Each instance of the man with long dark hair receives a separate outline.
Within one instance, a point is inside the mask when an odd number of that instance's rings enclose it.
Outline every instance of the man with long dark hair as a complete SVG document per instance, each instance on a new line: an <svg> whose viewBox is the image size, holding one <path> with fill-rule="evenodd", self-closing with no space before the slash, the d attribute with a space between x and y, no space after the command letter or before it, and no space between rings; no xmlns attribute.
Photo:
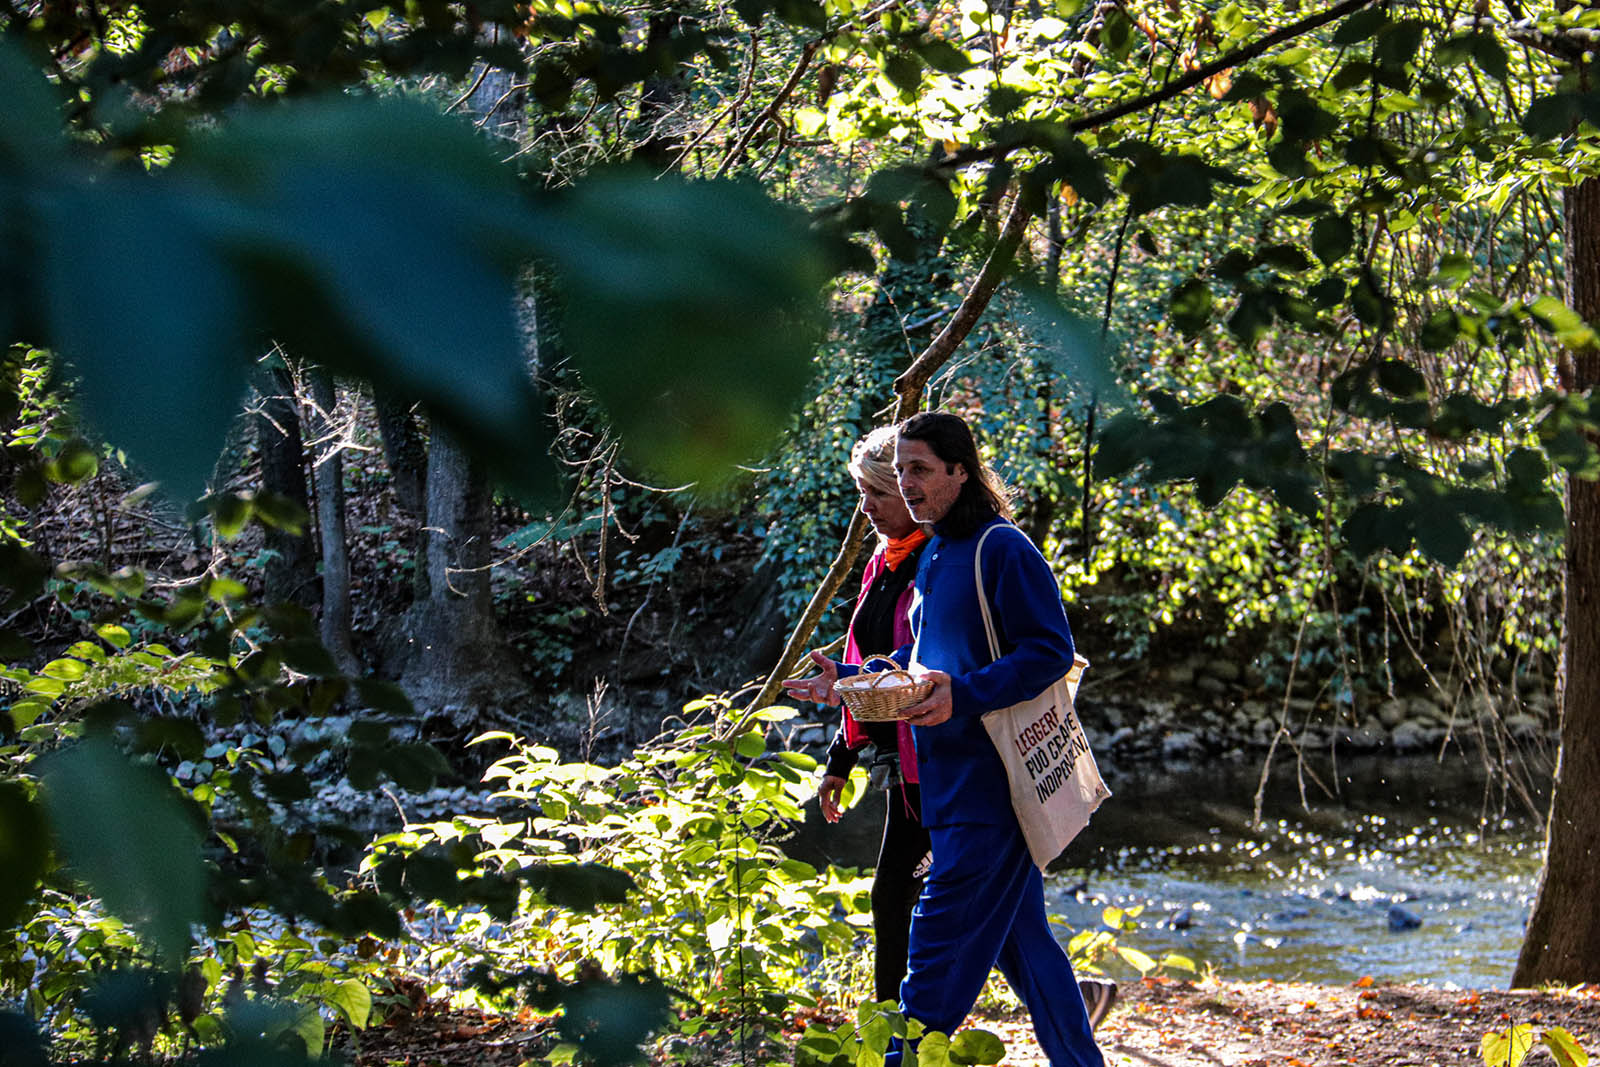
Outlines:
<svg viewBox="0 0 1600 1067"><path fill-rule="evenodd" d="M1009 520L1009 499L1003 485L981 459L967 423L953 414L927 411L907 419L899 428L895 459L898 486L912 517L935 530L919 564L911 613L913 642L894 653L901 664L916 663L935 683L931 696L908 710L921 779L922 815L932 841L932 866L912 918L908 972L900 990L902 1011L931 1029L951 1034L961 1025L996 965L1028 1008L1042 1049L1053 1067L1100 1067L1104 1062L1092 1035L1092 1021L1065 952L1053 935L1044 909L1042 880L1013 812L1005 768L981 720L983 713L1031 699L1066 674L1073 664L1074 646L1056 581L1040 552ZM992 658L977 596L985 596L991 610L1001 655ZM981 595L975 577L978 539L993 527L983 549ZM1097 1018L1108 1005L1116 987L1097 986ZM816 658L826 677L839 668L830 661ZM887 1067L899 1067L900 1051L894 1048Z"/></svg>

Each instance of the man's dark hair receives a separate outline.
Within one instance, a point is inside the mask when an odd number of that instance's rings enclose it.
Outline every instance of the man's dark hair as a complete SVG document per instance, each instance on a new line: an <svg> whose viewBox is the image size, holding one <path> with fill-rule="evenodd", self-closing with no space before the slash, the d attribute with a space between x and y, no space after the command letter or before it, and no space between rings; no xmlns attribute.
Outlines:
<svg viewBox="0 0 1600 1067"><path fill-rule="evenodd" d="M953 538L969 537L996 515L1011 519L1010 494L995 472L981 459L972 432L964 419L950 413L933 411L915 414L899 424L899 438L925 442L937 458L951 467L961 466L968 475L954 504L938 524L940 531Z"/></svg>

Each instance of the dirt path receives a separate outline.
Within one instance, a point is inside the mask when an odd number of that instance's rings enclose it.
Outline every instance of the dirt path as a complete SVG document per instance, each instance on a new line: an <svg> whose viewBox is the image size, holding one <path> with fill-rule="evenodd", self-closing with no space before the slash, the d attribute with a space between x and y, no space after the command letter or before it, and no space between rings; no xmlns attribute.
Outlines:
<svg viewBox="0 0 1600 1067"><path fill-rule="evenodd" d="M1144 1067L1344 1067L1348 1065L1398 1067L1481 1064L1478 1048L1484 1033L1527 1022L1538 1032L1553 1026L1564 1026L1590 1053L1600 1053L1600 989L1557 993L1447 991L1421 986L1378 985L1330 986L1283 983L1223 983L1151 982L1125 986L1123 1000L1102 1025L1098 1035L1108 1064ZM1007 1040L1007 1064L1031 1067L1044 1064L1025 1017L984 1023ZM1542 1052L1529 1063L1551 1062Z"/></svg>
<svg viewBox="0 0 1600 1067"><path fill-rule="evenodd" d="M1600 989L1529 993L1447 991L1424 986L1152 981L1125 984L1120 1002L1097 1033L1109 1067L1466 1067L1481 1064L1478 1050L1483 1034L1519 1023L1530 1023L1537 1033L1552 1026L1564 1026L1590 1054L1600 1054ZM534 1016L498 1017L425 1009L416 1017L368 1031L345 1053L357 1067L515 1067L547 1053L554 1041L548 1021ZM741 1061L727 1035L707 1033L694 1040L665 1038L649 1056L652 1067L731 1067ZM1007 1043L1007 1066L1044 1067L1026 1015L973 1020L975 1024L998 1033ZM1538 1050L1527 1061L1536 1067L1553 1062Z"/></svg>

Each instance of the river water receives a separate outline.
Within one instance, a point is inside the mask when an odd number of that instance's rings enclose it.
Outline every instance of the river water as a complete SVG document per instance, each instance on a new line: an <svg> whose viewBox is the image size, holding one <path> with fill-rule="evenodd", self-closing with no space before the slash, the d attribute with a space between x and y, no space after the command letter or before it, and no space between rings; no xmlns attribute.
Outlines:
<svg viewBox="0 0 1600 1067"><path fill-rule="evenodd" d="M1454 752L1440 761L1429 757L1320 759L1301 774L1292 758L1277 760L1263 792L1261 825L1251 825L1263 767L1259 757L1190 767L1106 769L1114 795L1047 876L1047 909L1060 920L1063 941L1077 929L1099 928L1105 907L1143 907L1138 930L1119 935L1120 943L1156 958L1175 952L1232 979L1346 983L1362 978L1465 988L1506 987L1535 891L1542 852L1542 822L1526 801L1505 801L1502 775L1489 773L1476 757ZM872 796L838 826L821 828L813 813L795 849L807 858L870 865L875 855L882 799ZM1137 972L1113 963L1108 972L1130 978ZM1548 768L1542 774L1517 771L1522 777L1548 781Z"/></svg>

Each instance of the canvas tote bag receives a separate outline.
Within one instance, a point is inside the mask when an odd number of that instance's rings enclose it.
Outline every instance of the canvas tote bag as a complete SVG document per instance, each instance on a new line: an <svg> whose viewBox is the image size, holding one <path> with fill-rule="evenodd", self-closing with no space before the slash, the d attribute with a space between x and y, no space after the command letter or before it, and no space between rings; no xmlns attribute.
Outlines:
<svg viewBox="0 0 1600 1067"><path fill-rule="evenodd" d="M1073 704L1081 675L1089 661L1077 654L1069 672L1033 699L983 714L982 720L1006 768L1012 804L1033 859L1041 870L1054 860L1088 823L1091 815L1111 793L1102 779ZM992 659L1000 658L1000 650L983 582L981 556L984 542L997 526L991 526L982 536L976 548L974 566L977 595Z"/></svg>

